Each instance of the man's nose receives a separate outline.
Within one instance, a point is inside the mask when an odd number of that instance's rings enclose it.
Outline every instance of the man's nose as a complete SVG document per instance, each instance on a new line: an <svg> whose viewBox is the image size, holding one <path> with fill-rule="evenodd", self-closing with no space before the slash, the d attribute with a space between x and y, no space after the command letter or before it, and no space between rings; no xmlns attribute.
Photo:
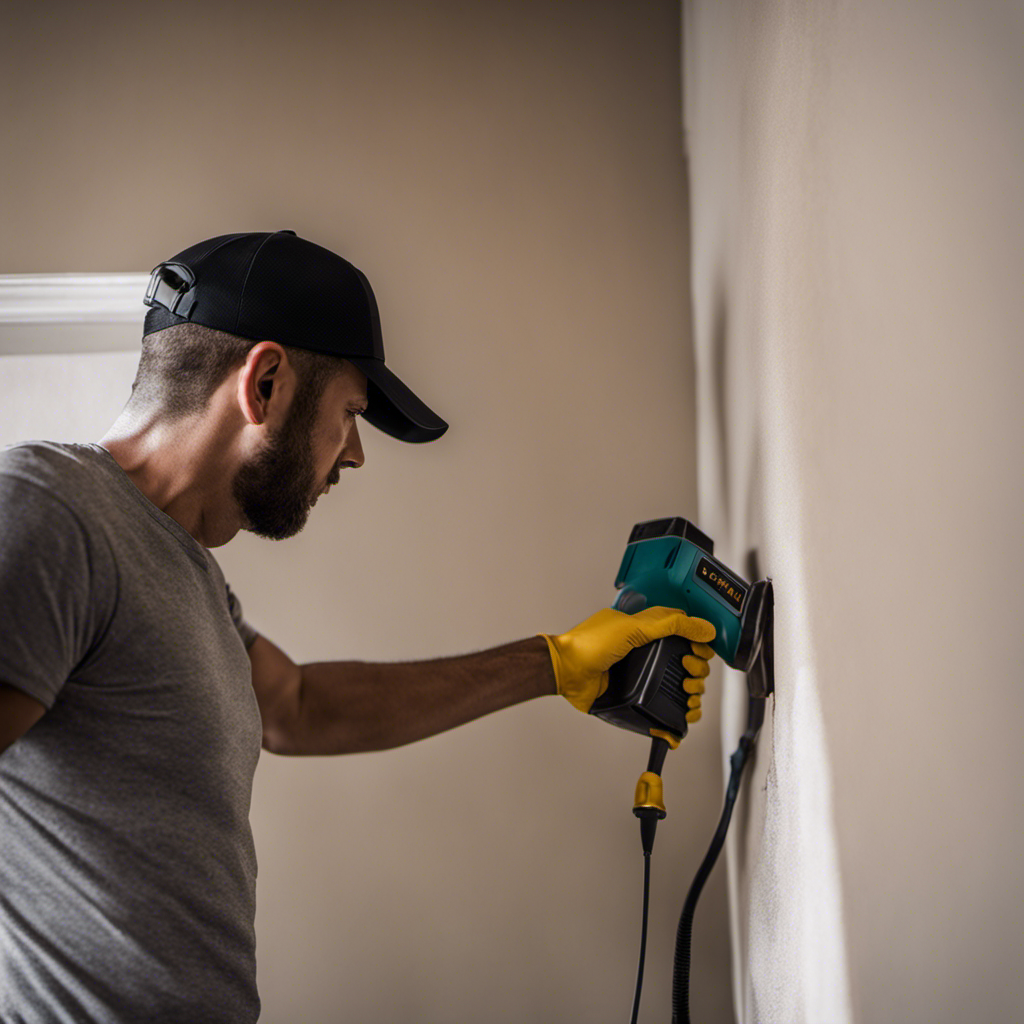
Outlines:
<svg viewBox="0 0 1024 1024"><path fill-rule="evenodd" d="M360 468L364 463L364 455L359 435L357 422L353 421L351 430L342 454L342 465L347 468Z"/></svg>

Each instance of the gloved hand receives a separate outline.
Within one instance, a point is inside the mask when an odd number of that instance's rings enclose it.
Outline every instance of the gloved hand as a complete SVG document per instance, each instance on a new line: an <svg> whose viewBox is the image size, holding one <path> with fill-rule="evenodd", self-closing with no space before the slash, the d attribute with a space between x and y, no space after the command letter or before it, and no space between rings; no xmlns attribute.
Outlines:
<svg viewBox="0 0 1024 1024"><path fill-rule="evenodd" d="M684 681L684 688L691 696L686 721L695 722L701 718L700 696L705 690L704 680L710 670L708 662L715 654L708 644L716 635L715 627L708 621L687 615L679 610L654 605L632 615L609 608L603 609L563 635L536 634L547 640L556 679L557 691L579 710L588 713L593 703L607 689L609 668L636 648L674 633L691 641L694 653L683 657L682 662L688 677Z"/></svg>

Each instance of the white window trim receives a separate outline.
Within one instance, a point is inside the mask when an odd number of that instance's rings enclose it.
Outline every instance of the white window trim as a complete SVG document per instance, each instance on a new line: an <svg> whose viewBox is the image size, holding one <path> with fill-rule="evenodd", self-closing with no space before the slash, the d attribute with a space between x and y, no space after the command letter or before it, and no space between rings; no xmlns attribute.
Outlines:
<svg viewBox="0 0 1024 1024"><path fill-rule="evenodd" d="M30 324L143 322L147 308L143 302L150 275L146 273L123 273L85 274L65 273L32 275L0 275L0 324Z"/></svg>

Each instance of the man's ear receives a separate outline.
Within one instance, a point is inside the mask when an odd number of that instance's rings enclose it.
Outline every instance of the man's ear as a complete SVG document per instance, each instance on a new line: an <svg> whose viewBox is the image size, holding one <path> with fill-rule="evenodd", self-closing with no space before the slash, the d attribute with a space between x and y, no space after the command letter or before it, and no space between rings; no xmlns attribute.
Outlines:
<svg viewBox="0 0 1024 1024"><path fill-rule="evenodd" d="M259 343L251 349L241 369L238 381L238 397L239 405L248 422L258 426L266 421L270 404L280 397L280 383L275 379L285 357L284 350L276 343L267 341Z"/></svg>

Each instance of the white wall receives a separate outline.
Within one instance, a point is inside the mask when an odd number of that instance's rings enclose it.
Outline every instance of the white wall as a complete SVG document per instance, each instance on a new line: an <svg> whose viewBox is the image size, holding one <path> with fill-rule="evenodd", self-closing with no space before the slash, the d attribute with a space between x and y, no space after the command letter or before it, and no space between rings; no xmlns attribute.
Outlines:
<svg viewBox="0 0 1024 1024"><path fill-rule="evenodd" d="M1024 150L1021 9L1000 2L730 3L685 4L684 87L692 188L693 272L699 407L699 491L702 522L735 558L754 544L777 585L778 623L774 728L763 737L752 803L740 817L730 850L737 998L743 1021L1010 1021L1022 1017L1021 710L1021 427ZM738 719L728 708L741 680L728 678L724 740L733 745Z"/></svg>
<svg viewBox="0 0 1024 1024"><path fill-rule="evenodd" d="M0 356L0 370L8 384L0 414L0 447L28 440L43 439L65 442L93 441L102 436L127 399L138 361L137 352L111 352L70 355L66 354L8 355Z"/></svg>

